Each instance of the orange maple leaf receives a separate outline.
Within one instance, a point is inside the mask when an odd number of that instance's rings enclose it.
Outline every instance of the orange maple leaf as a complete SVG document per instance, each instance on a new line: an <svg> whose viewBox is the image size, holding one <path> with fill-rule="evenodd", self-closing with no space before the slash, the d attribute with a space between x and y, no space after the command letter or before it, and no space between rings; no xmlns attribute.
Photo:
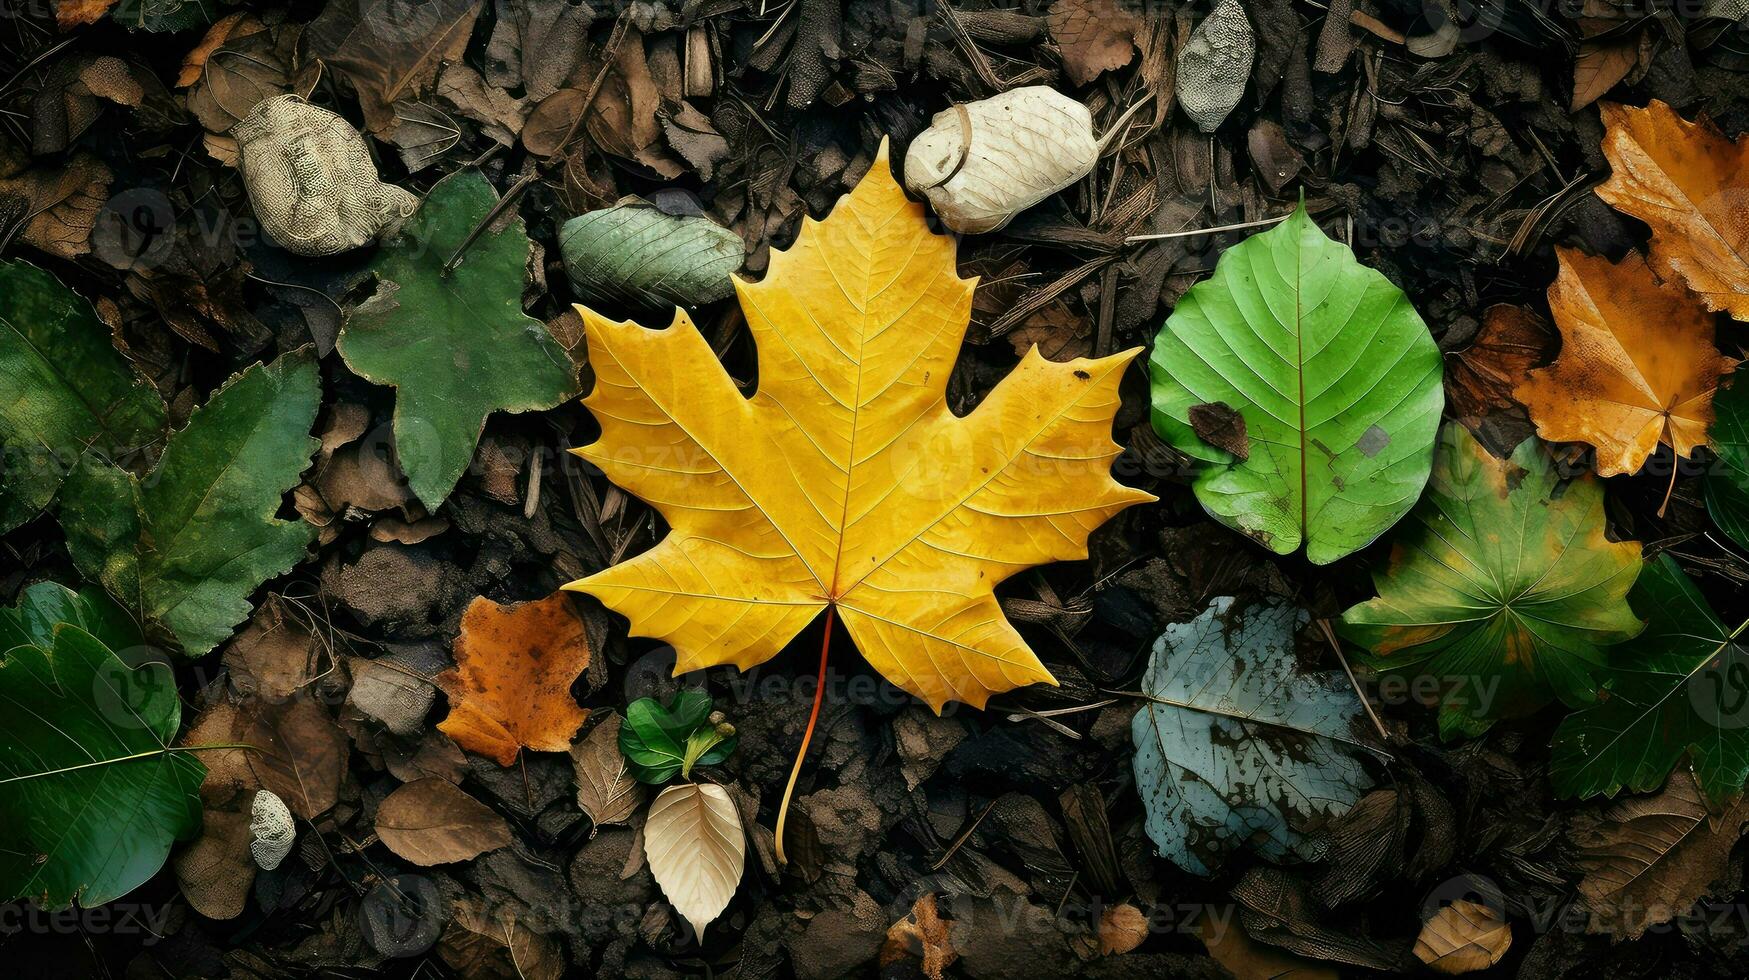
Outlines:
<svg viewBox="0 0 1749 980"><path fill-rule="evenodd" d="M663 331L610 320L580 306L596 382L585 403L602 423L601 439L577 452L662 513L672 530L650 551L566 587L589 593L631 620L633 634L661 638L676 647L676 673L722 663L747 669L772 657L823 611L833 607L866 659L890 681L939 709L950 699L982 707L991 694L1054 679L1001 612L992 590L1003 579L1042 563L1085 557L1088 534L1123 508L1154 497L1113 481L1109 466L1121 449L1110 438L1119 381L1137 351L1056 364L1032 350L969 416L954 416L945 392L968 322L974 283L957 277L954 240L929 232L922 206L907 199L891 175L884 145L868 173L823 222L806 221L793 248L773 254L763 282L735 284L759 355L758 391L750 399L740 391L682 310Z"/></svg>
<svg viewBox="0 0 1749 980"><path fill-rule="evenodd" d="M571 685L588 665L591 653L584 625L567 594L560 592L541 600L505 606L477 596L465 611L454 647L456 666L434 678L451 702L450 713L437 727L462 747L510 766L522 747L538 751L565 752L590 712L578 706L570 693Z"/></svg>
<svg viewBox="0 0 1749 980"><path fill-rule="evenodd" d="M1612 206L1647 223L1652 228L1651 262L1661 274L1674 273L1702 298L1710 310L1726 312L1738 320L1749 320L1749 140L1730 141L1706 116L1689 123L1663 102L1654 100L1644 109L1608 103L1600 107L1606 128L1602 149L1614 169L1609 181L1597 188L1598 195Z"/></svg>
<svg viewBox="0 0 1749 980"><path fill-rule="evenodd" d="M1721 377L1737 363L1714 347L1713 317L1680 287L1660 281L1637 253L1616 264L1572 250L1558 249L1559 272L1547 295L1564 343L1554 364L1531 372L1513 395L1526 406L1541 438L1553 442L1582 442L1595 446L1597 471L1605 477L1636 472L1661 441L1684 457L1703 444L1712 418L1712 397Z"/></svg>

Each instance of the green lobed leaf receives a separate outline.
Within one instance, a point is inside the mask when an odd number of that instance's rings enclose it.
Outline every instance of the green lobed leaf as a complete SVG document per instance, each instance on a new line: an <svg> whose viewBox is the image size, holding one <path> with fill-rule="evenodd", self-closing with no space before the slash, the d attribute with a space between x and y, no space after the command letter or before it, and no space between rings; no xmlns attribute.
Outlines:
<svg viewBox="0 0 1749 980"><path fill-rule="evenodd" d="M28 898L48 909L97 905L117 899L150 878L162 865L174 840L190 838L201 823L198 789L206 769L189 754L170 750L180 722L180 703L171 671L161 662L130 668L101 637L128 640L131 626L102 596L78 595L54 583L40 583L27 590L17 607L0 611L0 829L0 901Z"/></svg>
<svg viewBox="0 0 1749 980"><path fill-rule="evenodd" d="M0 532L8 531L34 516L52 502L64 474L89 446L116 458L161 440L166 419L164 404L155 390L140 378L112 345L109 330L98 319L90 304L46 271L21 260L0 261L0 295L6 299L0 314L0 445L7 453L0 460Z"/></svg>
<svg viewBox="0 0 1749 980"><path fill-rule="evenodd" d="M1372 783L1359 759L1363 705L1342 673L1302 670L1295 652L1295 634L1309 622L1308 614L1277 600L1239 609L1231 597L1220 597L1193 622L1170 625L1155 644L1141 692L1150 699L1132 720L1133 770L1146 811L1146 830L1163 856L1196 875L1213 875L1227 855L1245 846L1272 860L1317 858L1317 849L1307 831L1346 812Z"/></svg>
<svg viewBox="0 0 1749 980"><path fill-rule="evenodd" d="M1649 564L1636 583L1630 602L1649 621L1646 630L1631 642L1612 649L1608 683L1597 704L1564 718L1555 735L1551 755L1551 778L1557 794L1564 797L1613 796L1625 787L1635 792L1657 791L1685 753L1690 757L1699 787L1712 803L1721 805L1749 782L1749 645L1743 624L1732 630L1723 625L1695 586L1667 554Z"/></svg>
<svg viewBox="0 0 1749 980"><path fill-rule="evenodd" d="M319 443L309 435L321 400L320 379L313 351L303 348L233 376L168 442L156 469L143 481L94 457L84 458L68 479L59 511L70 554L81 573L97 582L144 623L150 636L174 640L189 656L201 656L226 639L251 610L248 596L266 580L286 571L303 558L316 530L305 522L276 519L283 495L294 486Z"/></svg>
<svg viewBox="0 0 1749 980"><path fill-rule="evenodd" d="M1708 431L1709 441L1718 459L1718 466L1707 475L1704 483L1707 508L1715 524L1740 547L1749 550L1749 360L1739 365L1726 385L1719 387L1713 398L1714 420Z"/></svg>
<svg viewBox="0 0 1749 980"><path fill-rule="evenodd" d="M1224 252L1212 277L1187 291L1157 336L1150 362L1153 425L1164 440L1202 463L1193 485L1199 501L1213 517L1284 555L1304 545L1310 562L1326 564L1368 545L1410 510L1427 479L1444 399L1441 356L1425 325L1402 292L1377 271L1361 265L1347 246L1327 238L1301 206L1290 219ZM1192 407L1219 403L1240 413L1249 447L1244 459L1200 439L1191 422Z"/></svg>
<svg viewBox="0 0 1749 980"><path fill-rule="evenodd" d="M1562 486L1547 453L1535 439L1524 441L1507 461L1496 460L1459 424L1446 425L1426 496L1397 534L1387 570L1373 575L1379 597L1349 608L1343 615L1342 635L1369 651L1369 662L1380 669L1436 677L1443 688L1439 721L1443 735L1479 734L1499 718L1526 715L1557 699L1572 707L1590 703L1596 692L1596 670L1604 664L1602 647L1634 637L1642 627L1625 598L1641 568L1639 543L1607 540L1601 484L1587 475Z"/></svg>
<svg viewBox="0 0 1749 980"><path fill-rule="evenodd" d="M619 733L620 750L635 778L644 783L659 785L682 773L690 746L702 736L709 740L715 738L709 718L714 700L706 693L696 689L686 689L679 692L666 708L653 698L641 698L629 705ZM715 764L728 759L739 739L732 735L715 742L694 761L693 766Z"/></svg>
<svg viewBox="0 0 1749 980"><path fill-rule="evenodd" d="M430 512L438 509L469 464L488 415L495 411L521 412L553 408L577 391L577 372L568 355L541 323L522 312L522 295L531 245L515 209L482 232L448 276L441 269L498 202L496 191L479 171L463 170L439 182L395 237L382 245L370 269L379 283L375 294L350 313L337 345L349 368L372 382L397 388L394 427L397 458L415 494Z"/></svg>

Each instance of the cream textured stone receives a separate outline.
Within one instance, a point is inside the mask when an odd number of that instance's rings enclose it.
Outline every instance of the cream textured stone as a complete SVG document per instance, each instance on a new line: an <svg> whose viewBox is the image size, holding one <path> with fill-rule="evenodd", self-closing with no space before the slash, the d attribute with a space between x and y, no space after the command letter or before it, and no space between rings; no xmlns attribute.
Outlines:
<svg viewBox="0 0 1749 980"><path fill-rule="evenodd" d="M1198 24L1180 55L1176 77L1177 100L1187 114L1204 133L1212 133L1238 104L1242 97L1252 68L1256 49L1254 33L1239 0L1221 0L1207 17Z"/></svg>
<svg viewBox="0 0 1749 980"><path fill-rule="evenodd" d="M258 867L264 870L275 870L289 852L296 836L295 821L285 803L274 793L265 789L257 791L251 805L251 852Z"/></svg>
<svg viewBox="0 0 1749 980"><path fill-rule="evenodd" d="M337 114L309 104L292 94L261 101L231 130L239 149L241 173L257 216L268 235L281 246L299 255L327 256L361 246L413 213L420 200L404 189L382 182L362 136Z"/></svg>

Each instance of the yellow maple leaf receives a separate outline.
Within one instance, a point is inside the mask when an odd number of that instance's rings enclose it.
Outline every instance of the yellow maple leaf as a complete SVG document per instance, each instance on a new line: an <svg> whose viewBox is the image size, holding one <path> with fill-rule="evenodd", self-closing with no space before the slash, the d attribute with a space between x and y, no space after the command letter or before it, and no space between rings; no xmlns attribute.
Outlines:
<svg viewBox="0 0 1749 980"><path fill-rule="evenodd" d="M1547 297L1563 339L1560 356L1548 367L1530 371L1513 395L1526 407L1542 438L1552 442L1582 442L1595 446L1598 473L1607 476L1635 473L1661 441L1683 457L1704 444L1713 415L1712 398L1721 378L1737 363L1715 349L1713 317L1679 286L1659 281L1645 260L1635 253L1615 264L1571 250L1557 249L1559 271Z"/></svg>
<svg viewBox="0 0 1749 980"><path fill-rule="evenodd" d="M1087 535L1123 508L1155 497L1113 481L1109 466L1120 450L1110 437L1121 375L1140 349L1102 358L1051 363L1033 349L969 416L957 418L946 405L946 385L967 326L975 281L957 277L954 240L928 231L922 206L908 200L892 177L884 144L868 174L823 222L807 220L793 248L773 254L764 281L735 283L760 358L757 394L745 398L682 310L666 330L612 321L580 306L596 384L584 402L603 426L598 442L574 451L660 511L672 529L652 550L566 587L587 593L630 620L633 635L661 638L677 649L676 673L724 663L747 669L774 656L821 612L833 606L864 656L889 680L939 709L950 699L982 707L991 694L1053 678L1002 614L991 590L1006 577L1038 564L1086 557Z"/></svg>
<svg viewBox="0 0 1749 980"><path fill-rule="evenodd" d="M1709 118L1688 122L1662 101L1654 100L1644 109L1614 104L1601 106L1606 133L1601 147L1612 166L1611 178L1596 191L1610 205L1647 223L1652 228L1651 259L1660 274L1675 273L1715 311L1724 311L1738 320L1749 320L1749 140L1730 141Z"/></svg>

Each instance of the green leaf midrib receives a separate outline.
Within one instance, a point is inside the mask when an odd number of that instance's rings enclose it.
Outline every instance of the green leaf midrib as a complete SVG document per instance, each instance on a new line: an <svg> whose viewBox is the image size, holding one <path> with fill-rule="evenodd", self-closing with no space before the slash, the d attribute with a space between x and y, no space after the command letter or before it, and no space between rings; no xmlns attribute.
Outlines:
<svg viewBox="0 0 1749 980"><path fill-rule="evenodd" d="M1295 322L1296 358L1295 372L1298 389L1296 401L1298 417L1299 451L1298 467L1300 488L1299 499L1300 505L1299 530L1302 547L1309 541L1311 531L1309 524L1308 434L1306 423L1306 414L1303 287L1304 275L1303 261L1304 249L1303 241L1295 236L1295 272L1293 284Z"/></svg>

